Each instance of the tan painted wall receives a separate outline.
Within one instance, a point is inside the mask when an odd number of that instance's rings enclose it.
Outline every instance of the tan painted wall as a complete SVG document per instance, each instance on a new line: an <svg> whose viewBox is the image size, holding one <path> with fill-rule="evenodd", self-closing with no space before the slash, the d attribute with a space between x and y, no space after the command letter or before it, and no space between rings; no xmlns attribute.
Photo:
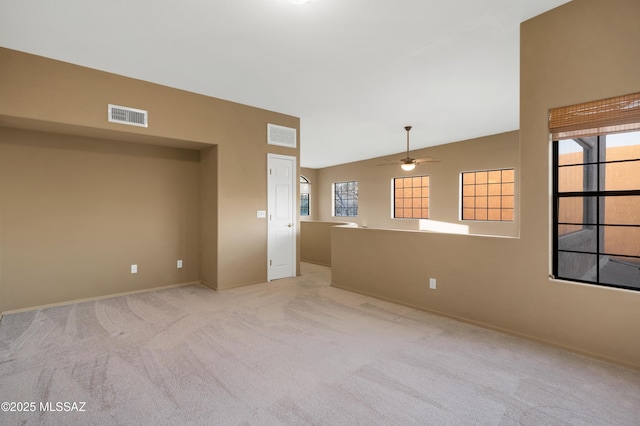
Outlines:
<svg viewBox="0 0 640 426"><path fill-rule="evenodd" d="M549 108L640 91L640 56L635 53L640 42L640 27L636 24L640 11L640 3L635 0L574 0L570 3L524 23L521 27L520 211L521 238L503 238L365 229L333 228L332 255L332 277L334 285L389 299L511 332L640 369L640 293L631 291L550 280L550 146L547 117ZM437 290L428 290L428 277L437 277Z"/></svg>
<svg viewBox="0 0 640 426"><path fill-rule="evenodd" d="M318 173L320 214L318 220L327 221L337 220L342 221L348 218L334 217L331 210L332 184L336 182L357 180L359 184L358 217L349 219L361 226L373 228L419 230L420 221L413 219L393 219L391 183L394 177L430 175L430 221L453 226L472 234L480 234L518 237L519 225L519 216L517 210L515 220L510 222L459 221L459 177L461 172L478 170L508 168L516 168L516 207L519 199L518 182L519 151L518 146L518 131L496 135L424 149L412 151L412 156L419 158L430 155L441 162L419 165L411 172L403 172L399 166L379 166L387 158L402 158L403 153L364 161L320 169Z"/></svg>
<svg viewBox="0 0 640 426"><path fill-rule="evenodd" d="M217 218L218 206L218 146L212 146L204 149L200 151L200 204L201 208L200 213L200 255L201 261L200 276L200 280L209 287L216 288L217 283L218 259L218 224L216 220L210 220Z"/></svg>
<svg viewBox="0 0 640 426"><path fill-rule="evenodd" d="M200 242L199 209L199 155L197 151L52 134L0 127L0 181L2 185L2 305L11 308L35 306L195 281L199 280ZM130 264L138 264L138 274L130 274ZM178 269L175 262L183 259L183 269Z"/></svg>
<svg viewBox="0 0 640 426"><path fill-rule="evenodd" d="M605 2L594 0L574 0L566 5L523 24L521 30L521 142L522 174L530 178L522 180L522 193L531 195L522 198L522 238L531 249L530 259L523 272L540 285L548 285L557 295L552 305L558 310L556 324L562 328L557 333L567 335L567 345L633 364L637 369L640 365L640 342L637 338L640 327L640 293L629 291L595 287L549 280L545 276L550 270L549 248L551 239L549 192L549 143L547 116L550 108L640 91L640 57L635 53L640 42L640 26L636 25L640 12L640 3L634 0L617 0Z"/></svg>
<svg viewBox="0 0 640 426"><path fill-rule="evenodd" d="M330 222L308 221L301 221L301 261L327 266L331 266L331 229L336 226L345 225L351 225L347 222Z"/></svg>
<svg viewBox="0 0 640 426"><path fill-rule="evenodd" d="M298 118L119 76L7 49L0 48L0 127L21 128L45 132L99 138L104 141L122 141L202 150L199 191L200 195L200 278L213 288L222 289L265 281L267 274L267 221L256 217L256 211L267 209L266 157L268 152L293 156L299 159L299 145L294 149L266 145L267 122L299 129ZM7 264L4 252L13 249L6 244L6 231L16 225L4 218L5 198L0 194L0 237L0 311L24 308L41 304L40 299L33 299L21 290L20 283L5 279ZM75 262L57 264L57 274L45 284L62 291L51 291L53 302L92 296L71 287L66 278L74 274L77 267ZM149 128L140 128L107 122L107 107L109 103L149 110ZM113 256L112 248L105 248L105 257ZM164 215L164 211L157 211L155 215ZM48 246L53 247L56 241L50 241Z"/></svg>

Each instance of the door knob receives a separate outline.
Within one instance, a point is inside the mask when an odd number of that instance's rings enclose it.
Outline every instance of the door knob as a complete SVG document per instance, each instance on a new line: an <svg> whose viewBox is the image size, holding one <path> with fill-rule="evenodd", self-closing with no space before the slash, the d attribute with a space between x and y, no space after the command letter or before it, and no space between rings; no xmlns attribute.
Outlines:
<svg viewBox="0 0 640 426"><path fill-rule="evenodd" d="M290 227L294 226L290 223L286 226Z"/></svg>

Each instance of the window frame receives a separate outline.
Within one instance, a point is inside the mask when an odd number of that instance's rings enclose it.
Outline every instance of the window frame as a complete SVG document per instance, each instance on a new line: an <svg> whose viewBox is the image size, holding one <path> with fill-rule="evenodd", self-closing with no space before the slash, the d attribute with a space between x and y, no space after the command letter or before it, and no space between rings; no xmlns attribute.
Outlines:
<svg viewBox="0 0 640 426"><path fill-rule="evenodd" d="M609 164L636 162L640 163L640 158L606 161L606 139L609 134L585 137L578 136L552 140L552 149L552 278L561 280L598 286L609 287L640 291L640 287L636 287L622 283L604 282L601 276L602 269L601 262L605 256L607 261L612 257L632 258L640 261L640 256L608 252L605 246L605 230L618 227L640 228L640 223L630 224L607 223L607 218L604 212L606 199L613 197L640 197L640 182L635 189L617 189L607 190L605 176L601 170ZM595 278L591 280L561 275L560 270L560 253L569 253L591 255L595 257ZM561 168L583 166L582 176L583 186L582 190L574 190L560 191L560 172ZM581 223L560 221L560 205L562 199L576 199L583 198L583 210ZM567 140L572 140L577 144L585 149L581 163L560 164L560 143ZM561 238L586 239L592 231L595 238L595 248L590 251L586 250L570 249L560 247ZM580 229L560 234L560 226L580 226ZM591 145L586 139L595 139L595 143ZM640 134L640 132L627 132ZM604 147L605 153L601 152Z"/></svg>
<svg viewBox="0 0 640 426"><path fill-rule="evenodd" d="M300 175L299 179L300 205L300 211L299 213L301 217L309 217L311 209L310 200L310 193L311 195L310 186L310 181L304 175ZM303 209L303 198L306 194L306 205L307 207L306 214L303 214L302 207ZM306 192L302 192L302 184L306 184L310 189Z"/></svg>
<svg viewBox="0 0 640 426"><path fill-rule="evenodd" d="M332 217L358 217L359 203L359 184L357 180L350 181L344 181L334 182L332 185ZM344 185L349 186L355 186L355 191L349 189L340 191L340 194L347 194L347 199L346 200L347 205L342 205L338 206L337 197L339 192L338 188ZM338 214L338 208L345 209L347 214ZM355 205L348 206L350 203ZM352 195L348 195L351 191Z"/></svg>
<svg viewBox="0 0 640 426"><path fill-rule="evenodd" d="M391 183L391 188L392 192L391 197L392 208L391 213L391 218L401 220L414 220L429 219L430 213L430 175L426 174L425 175L401 176L392 178ZM397 200L405 200L411 199L412 207L401 206L401 210L410 209L413 213L416 209L413 205L413 200L418 199L422 200L419 208L420 212L420 217L410 216L412 217L403 216L399 217L396 215L399 207L396 204ZM397 188L396 181L399 180L405 181L411 179L412 183L411 189L420 188L420 196L415 196L414 193L409 197L402 196L398 197L396 193ZM420 179L420 186L413 186L414 182L413 179ZM427 193L425 197L424 193L424 178L427 179L426 191ZM427 203L426 209L422 204L425 198ZM403 184L402 189L404 190L408 188ZM425 209L427 213L425 217L423 216Z"/></svg>
<svg viewBox="0 0 640 426"><path fill-rule="evenodd" d="M515 223L516 213L516 172L515 167L502 167L504 168L483 169L460 172L459 179L459 220L467 222ZM465 186L471 186L471 184L465 184L465 174L475 174L473 187L477 188L478 184L475 183L478 173L487 173L487 175L492 172L501 172L500 179L500 194L495 196L500 197L500 207L494 210L500 210L500 219L490 219L489 216L489 190L488 186L486 195L487 201L487 219L477 218L476 210L478 209L477 204L478 196L475 190L473 196L465 195ZM511 171L513 174L513 179L510 183L503 180L503 171ZM503 184L512 184L513 187L512 194L503 194L502 190ZM512 207L503 207L503 197L512 197ZM474 213L474 219L465 218L465 209L473 209ZM474 207L465 207L465 198L473 198L474 202ZM511 219L503 219L503 214L505 210L511 210ZM490 184L487 177L487 186Z"/></svg>

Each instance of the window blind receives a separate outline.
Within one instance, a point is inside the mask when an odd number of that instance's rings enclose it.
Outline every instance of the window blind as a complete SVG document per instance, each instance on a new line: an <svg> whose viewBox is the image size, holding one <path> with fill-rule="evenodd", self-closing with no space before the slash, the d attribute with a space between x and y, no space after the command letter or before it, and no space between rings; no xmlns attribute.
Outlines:
<svg viewBox="0 0 640 426"><path fill-rule="evenodd" d="M551 109L549 115L549 127L553 140L566 139L632 131L640 129L640 92L591 102Z"/></svg>

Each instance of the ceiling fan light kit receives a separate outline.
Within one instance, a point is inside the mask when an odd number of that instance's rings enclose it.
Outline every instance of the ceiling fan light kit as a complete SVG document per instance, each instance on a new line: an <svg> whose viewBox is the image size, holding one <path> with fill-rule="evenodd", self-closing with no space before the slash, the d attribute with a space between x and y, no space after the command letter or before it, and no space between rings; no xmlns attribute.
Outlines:
<svg viewBox="0 0 640 426"><path fill-rule="evenodd" d="M402 164L401 163L401 168L405 171L410 171L414 169L416 165L415 162L406 162Z"/></svg>
<svg viewBox="0 0 640 426"><path fill-rule="evenodd" d="M406 158L402 160L402 163L401 168L406 171L410 171L414 169L416 165L416 163L415 159L409 157L409 133L412 128L412 126L405 126L405 129L407 133L407 148L406 152L407 152Z"/></svg>

